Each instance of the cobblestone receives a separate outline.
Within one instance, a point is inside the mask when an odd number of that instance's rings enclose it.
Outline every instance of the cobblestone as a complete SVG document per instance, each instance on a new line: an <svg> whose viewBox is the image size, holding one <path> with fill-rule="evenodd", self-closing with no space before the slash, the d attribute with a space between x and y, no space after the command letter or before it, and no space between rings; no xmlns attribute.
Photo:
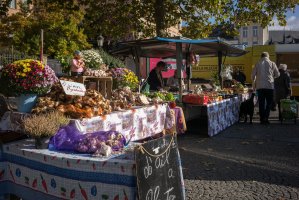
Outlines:
<svg viewBox="0 0 299 200"><path fill-rule="evenodd" d="M269 200L276 200L299 199L299 125L289 124L281 124L273 119L268 127L255 122L251 125L247 124L236 124L219 134L211 138L192 132L178 137L183 169L187 200L206 200L210 199L239 200L249 199L258 200L264 199Z"/></svg>

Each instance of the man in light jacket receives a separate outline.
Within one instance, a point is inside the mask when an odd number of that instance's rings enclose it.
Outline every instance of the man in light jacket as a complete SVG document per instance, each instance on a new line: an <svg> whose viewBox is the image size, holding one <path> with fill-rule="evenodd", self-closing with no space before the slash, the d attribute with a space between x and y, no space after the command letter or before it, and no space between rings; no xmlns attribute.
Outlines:
<svg viewBox="0 0 299 200"><path fill-rule="evenodd" d="M255 79L255 87L257 91L259 104L259 110L260 120L261 124L269 124L269 120L268 120L270 112L271 104L273 103L274 87L274 79L280 76L280 74L276 65L276 64L269 59L269 54L268 52L264 52L261 54L261 58L255 66L253 70L251 75L251 79L254 81Z"/></svg>

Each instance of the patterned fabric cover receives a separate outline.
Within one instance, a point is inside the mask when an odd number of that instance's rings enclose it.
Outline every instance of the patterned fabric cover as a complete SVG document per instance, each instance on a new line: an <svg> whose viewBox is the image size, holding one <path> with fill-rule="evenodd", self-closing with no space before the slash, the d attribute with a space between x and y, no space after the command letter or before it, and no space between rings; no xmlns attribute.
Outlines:
<svg viewBox="0 0 299 200"><path fill-rule="evenodd" d="M96 158L89 155L60 153L47 150L40 150L34 149L34 142L29 140L24 140L9 144L3 146L3 153L0 152L0 196L8 192L20 195L26 199L136 199L136 186L135 163L132 151L113 158Z"/></svg>

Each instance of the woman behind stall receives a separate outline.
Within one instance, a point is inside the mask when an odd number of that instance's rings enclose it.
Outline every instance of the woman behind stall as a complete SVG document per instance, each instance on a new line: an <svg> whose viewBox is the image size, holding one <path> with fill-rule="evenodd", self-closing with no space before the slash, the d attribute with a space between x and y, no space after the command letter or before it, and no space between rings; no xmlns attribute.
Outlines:
<svg viewBox="0 0 299 200"><path fill-rule="evenodd" d="M82 53L78 50L77 49L74 53L74 56L71 62L71 76L82 76L85 69L85 64L82 58Z"/></svg>
<svg viewBox="0 0 299 200"><path fill-rule="evenodd" d="M162 72L165 68L166 67L166 63L162 61L159 61L156 66L150 73L148 78L147 81L150 86L150 90L158 91L159 90L163 89L164 85L163 77L162 76Z"/></svg>

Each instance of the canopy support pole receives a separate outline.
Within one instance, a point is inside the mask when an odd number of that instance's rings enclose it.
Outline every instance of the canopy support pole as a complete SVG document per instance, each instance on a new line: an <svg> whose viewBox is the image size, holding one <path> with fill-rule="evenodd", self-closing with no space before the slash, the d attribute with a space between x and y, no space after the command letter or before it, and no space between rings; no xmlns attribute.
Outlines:
<svg viewBox="0 0 299 200"><path fill-rule="evenodd" d="M222 51L218 51L218 75L219 81L221 88L223 87L221 74L222 66Z"/></svg>
<svg viewBox="0 0 299 200"><path fill-rule="evenodd" d="M139 52L137 48L135 46L133 49L133 58L135 63L136 73L137 76L139 80L141 79L140 68L140 61Z"/></svg>
<svg viewBox="0 0 299 200"><path fill-rule="evenodd" d="M183 58L182 47L182 43L177 42L176 45L176 56L177 70L179 82L179 102L182 102L182 75L181 71L182 73Z"/></svg>

